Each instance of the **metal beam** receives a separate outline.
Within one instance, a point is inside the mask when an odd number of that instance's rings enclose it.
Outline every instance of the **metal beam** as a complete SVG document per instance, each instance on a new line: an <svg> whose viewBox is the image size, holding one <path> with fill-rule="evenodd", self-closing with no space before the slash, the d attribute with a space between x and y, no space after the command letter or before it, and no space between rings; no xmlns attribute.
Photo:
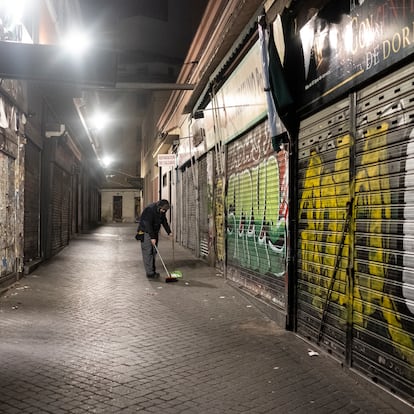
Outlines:
<svg viewBox="0 0 414 414"><path fill-rule="evenodd" d="M115 86L116 81L117 65L116 56L114 52L99 50L96 49L77 58L68 52L66 52L60 47L53 45L37 45L0 41L0 78L32 80L40 81L64 83L83 85L84 84L98 86Z"/></svg>

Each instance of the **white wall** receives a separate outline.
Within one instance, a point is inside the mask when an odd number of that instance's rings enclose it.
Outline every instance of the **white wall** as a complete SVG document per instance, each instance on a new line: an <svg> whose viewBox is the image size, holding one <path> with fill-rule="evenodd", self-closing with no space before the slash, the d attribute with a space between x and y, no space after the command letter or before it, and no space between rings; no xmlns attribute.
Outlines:
<svg viewBox="0 0 414 414"><path fill-rule="evenodd" d="M131 189L119 190L106 190L102 189L101 192L101 212L102 222L107 223L113 222L113 196L122 196L122 222L127 222L131 223L135 222L135 197L141 198L141 192L136 190ZM142 209L142 205L139 208L138 214L140 214Z"/></svg>

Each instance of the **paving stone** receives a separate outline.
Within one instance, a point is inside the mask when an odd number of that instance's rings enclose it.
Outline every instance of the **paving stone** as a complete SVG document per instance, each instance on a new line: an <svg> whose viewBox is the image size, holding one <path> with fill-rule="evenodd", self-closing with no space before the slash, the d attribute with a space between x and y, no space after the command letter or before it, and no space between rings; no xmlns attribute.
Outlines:
<svg viewBox="0 0 414 414"><path fill-rule="evenodd" d="M324 354L310 358L307 353L309 345L294 334L279 327L258 309L252 301L217 275L217 271L192 256L191 252L176 244L174 268L181 269L185 277L176 284L165 284L163 272L159 280L148 280L144 273L139 245L133 238L135 226L117 224L98 228L90 233L77 236L64 250L23 279L0 298L0 330L2 337L0 344L0 414L31 413L54 414L95 413L230 414L234 413L339 414L366 413L393 414L405 411L381 397L381 391L358 382L330 357ZM167 266L172 266L171 242L162 238L159 247Z"/></svg>

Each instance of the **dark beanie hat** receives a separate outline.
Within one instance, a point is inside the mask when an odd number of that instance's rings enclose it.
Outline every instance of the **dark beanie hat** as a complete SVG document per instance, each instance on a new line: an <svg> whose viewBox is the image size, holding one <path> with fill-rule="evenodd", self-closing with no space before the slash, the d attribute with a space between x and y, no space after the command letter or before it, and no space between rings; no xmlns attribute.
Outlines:
<svg viewBox="0 0 414 414"><path fill-rule="evenodd" d="M159 208L161 208L167 210L170 208L170 205L168 200L164 199L161 200L157 203Z"/></svg>

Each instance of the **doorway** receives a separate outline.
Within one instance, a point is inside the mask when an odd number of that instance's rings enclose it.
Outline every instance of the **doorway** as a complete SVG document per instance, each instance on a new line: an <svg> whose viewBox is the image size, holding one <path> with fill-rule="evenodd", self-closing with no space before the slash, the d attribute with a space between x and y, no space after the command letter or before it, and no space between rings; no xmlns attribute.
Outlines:
<svg viewBox="0 0 414 414"><path fill-rule="evenodd" d="M113 221L116 222L122 222L122 196L113 196Z"/></svg>

